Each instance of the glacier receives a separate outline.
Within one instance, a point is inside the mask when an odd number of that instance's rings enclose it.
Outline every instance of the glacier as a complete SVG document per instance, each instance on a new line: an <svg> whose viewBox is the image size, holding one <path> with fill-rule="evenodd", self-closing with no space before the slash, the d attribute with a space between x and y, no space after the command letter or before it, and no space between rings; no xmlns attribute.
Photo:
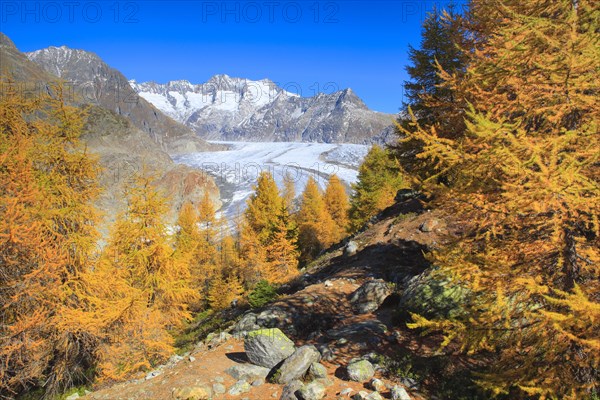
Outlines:
<svg viewBox="0 0 600 400"><path fill-rule="evenodd" d="M178 155L173 156L175 162L197 168L213 176L221 191L222 207L219 211L219 215L225 218L231 227L245 209L248 198L252 195L259 174L263 171L271 172L279 188L283 188L284 176L289 175L295 183L296 195L300 196L309 177L313 176L320 188L324 189L330 176L336 174L350 192L350 185L356 182L358 177L358 169L369 149L369 145L292 142L254 142L210 141L226 146L227 150L210 152L203 152Z"/></svg>

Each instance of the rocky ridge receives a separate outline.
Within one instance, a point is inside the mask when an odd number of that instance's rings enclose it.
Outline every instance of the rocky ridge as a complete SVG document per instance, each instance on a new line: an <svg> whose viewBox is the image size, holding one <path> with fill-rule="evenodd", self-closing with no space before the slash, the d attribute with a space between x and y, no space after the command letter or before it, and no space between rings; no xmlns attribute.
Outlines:
<svg viewBox="0 0 600 400"><path fill-rule="evenodd" d="M352 89L339 90L329 94L320 93L310 97L303 97L286 90L270 80L266 79L256 81L224 75L215 75L203 84L193 84L186 80L173 81L163 84L152 82L139 83L134 80L130 81L131 87L142 97L169 116L192 129L203 138L211 140L240 141L282 141L340 143L368 143L379 142L392 136L394 115L371 111Z"/></svg>

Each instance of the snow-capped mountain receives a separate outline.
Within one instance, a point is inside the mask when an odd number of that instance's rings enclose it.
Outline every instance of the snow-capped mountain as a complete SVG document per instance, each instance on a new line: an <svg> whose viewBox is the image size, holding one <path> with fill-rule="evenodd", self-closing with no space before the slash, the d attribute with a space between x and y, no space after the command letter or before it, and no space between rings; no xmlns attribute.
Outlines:
<svg viewBox="0 0 600 400"><path fill-rule="evenodd" d="M286 91L268 79L256 81L222 75L216 75L203 84L193 84L185 80L173 81L163 84L152 82L139 83L133 80L129 82L132 88L142 97L169 116L191 128L203 138L213 140L274 141L291 141L341 143L368 143L388 134L392 129L392 115L371 111L350 88L330 94L319 94L313 97L302 97Z"/></svg>
<svg viewBox="0 0 600 400"><path fill-rule="evenodd" d="M122 73L106 64L99 56L94 53L83 50L72 49L65 46L57 47L53 46L25 54L28 58L47 72L65 80L68 84L67 90L72 91L75 102L99 105L127 118L137 127L148 134L155 141L170 151L179 152L185 147L192 151L202 150L212 148L209 144L198 138L191 129L167 116L137 94L131 87L128 81Z"/></svg>

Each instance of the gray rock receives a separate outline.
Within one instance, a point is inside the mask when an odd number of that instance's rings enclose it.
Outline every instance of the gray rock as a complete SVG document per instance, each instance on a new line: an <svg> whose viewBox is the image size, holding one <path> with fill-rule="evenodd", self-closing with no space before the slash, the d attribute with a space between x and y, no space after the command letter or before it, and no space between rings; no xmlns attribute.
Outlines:
<svg viewBox="0 0 600 400"><path fill-rule="evenodd" d="M289 357L284 361L276 374L276 381L281 384L286 384L294 380L300 379L305 375L311 364L318 362L320 359L320 354L314 345L306 345L299 348Z"/></svg>
<svg viewBox="0 0 600 400"><path fill-rule="evenodd" d="M351 388L347 388L340 391L339 395L340 394L342 396L350 396L351 393L355 391Z"/></svg>
<svg viewBox="0 0 600 400"><path fill-rule="evenodd" d="M322 378L327 378L327 370L325 366L319 363L312 363L309 368L308 371L308 376L307 376L309 380L321 379Z"/></svg>
<svg viewBox="0 0 600 400"><path fill-rule="evenodd" d="M203 386L193 386L189 387L177 388L173 390L173 398L177 400L210 400L212 396L212 393L210 388Z"/></svg>
<svg viewBox="0 0 600 400"><path fill-rule="evenodd" d="M249 383L243 380L239 380L229 389L228 393L233 396L236 396L242 393L246 393L246 392L250 391L251 387Z"/></svg>
<svg viewBox="0 0 600 400"><path fill-rule="evenodd" d="M263 329L249 332L244 341L244 347L247 357L253 364L268 368L272 368L295 352L295 348L294 343L277 327L272 329Z"/></svg>
<svg viewBox="0 0 600 400"><path fill-rule="evenodd" d="M358 250L358 245L356 241L355 241L352 240L347 243L345 248L344 250L344 254L347 256L352 256L356 254Z"/></svg>
<svg viewBox="0 0 600 400"><path fill-rule="evenodd" d="M257 315L256 319L256 323L262 328L286 328L293 323L292 318L289 312L283 309L275 307L270 307Z"/></svg>
<svg viewBox="0 0 600 400"><path fill-rule="evenodd" d="M391 388L391 396L392 400L411 400L411 397L403 387L396 385Z"/></svg>
<svg viewBox="0 0 600 400"><path fill-rule="evenodd" d="M326 344L322 344L318 346L318 349L321 355L322 360L331 362L331 361L335 360L335 354L333 350Z"/></svg>
<svg viewBox="0 0 600 400"><path fill-rule="evenodd" d="M365 391L359 391L358 393L353 396L352 397L353 400L366 400L369 395L369 393Z"/></svg>
<svg viewBox="0 0 600 400"><path fill-rule="evenodd" d="M224 378L220 376L216 376L216 378L215 376L213 380L216 382L221 383L225 382L224 381Z"/></svg>
<svg viewBox="0 0 600 400"><path fill-rule="evenodd" d="M430 218L421 224L419 228L421 232L427 233L431 232L439 226L440 226L440 221L436 218Z"/></svg>
<svg viewBox="0 0 600 400"><path fill-rule="evenodd" d="M382 380L375 378L374 378L369 382L369 386L371 389L381 393L382 392L386 392L387 388L385 384Z"/></svg>
<svg viewBox="0 0 600 400"><path fill-rule="evenodd" d="M80 397L79 393L74 393L65 398L65 400L76 400L80 398Z"/></svg>
<svg viewBox="0 0 600 400"><path fill-rule="evenodd" d="M224 385L220 383L214 383L212 386L213 392L217 394L224 394L226 391L226 389Z"/></svg>
<svg viewBox="0 0 600 400"><path fill-rule="evenodd" d="M237 322L233 328L233 333L239 336L244 336L248 332L260 329L260 326L256 322L256 314L252 313L248 313L243 315L241 319Z"/></svg>
<svg viewBox="0 0 600 400"><path fill-rule="evenodd" d="M372 378L375 372L373 365L369 361L365 360L361 360L350 363L347 367L347 372L349 379L358 382L364 382Z"/></svg>
<svg viewBox="0 0 600 400"><path fill-rule="evenodd" d="M360 314L371 312L377 310L387 296L391 294L391 289L387 282L380 280L372 280L365 283L352 294L350 298L350 302L356 311Z"/></svg>
<svg viewBox="0 0 600 400"><path fill-rule="evenodd" d="M329 330L325 333L331 338L338 339L337 344L343 345L349 342L347 338L356 335L371 337L376 337L385 333L388 328L378 320L374 319L372 320L368 320Z"/></svg>
<svg viewBox="0 0 600 400"><path fill-rule="evenodd" d="M295 380L291 382L284 386L280 399L281 400L297 400L296 392L297 392L305 385L299 380Z"/></svg>
<svg viewBox="0 0 600 400"><path fill-rule="evenodd" d="M253 381L252 381L251 385L255 387L263 385L265 382L265 380L263 379L257 379Z"/></svg>
<svg viewBox="0 0 600 400"><path fill-rule="evenodd" d="M410 389L419 389L419 383L414 379L406 377L401 377L400 380L400 384L401 382L403 386Z"/></svg>
<svg viewBox="0 0 600 400"><path fill-rule="evenodd" d="M371 393L366 397L366 399L364 400L381 400L385 399L381 396L381 394L376 391Z"/></svg>
<svg viewBox="0 0 600 400"><path fill-rule="evenodd" d="M317 381L314 381L300 388L298 392L298 397L302 400L321 400L325 395L326 388L323 384Z"/></svg>
<svg viewBox="0 0 600 400"><path fill-rule="evenodd" d="M399 303L399 308L405 311L419 314L429 318L443 317L444 318L452 318L460 316L465 313L463 305L469 292L464 286L459 286L449 278L445 278L434 271L426 271L421 274L414 277L409 281L402 293Z"/></svg>
<svg viewBox="0 0 600 400"><path fill-rule="evenodd" d="M224 371L232 377L237 380L245 380L249 382L259 379L265 379L269 373L271 369L255 365L247 364L238 364L240 365L235 365Z"/></svg>

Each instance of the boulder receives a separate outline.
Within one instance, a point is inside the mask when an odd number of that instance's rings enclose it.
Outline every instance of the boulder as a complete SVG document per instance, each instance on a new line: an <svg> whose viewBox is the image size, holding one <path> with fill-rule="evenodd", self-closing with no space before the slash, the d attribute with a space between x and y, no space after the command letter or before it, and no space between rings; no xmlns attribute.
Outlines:
<svg viewBox="0 0 600 400"><path fill-rule="evenodd" d="M311 364L308 370L308 373L307 378L310 380L314 380L318 379L327 378L327 370L325 366L317 362Z"/></svg>
<svg viewBox="0 0 600 400"><path fill-rule="evenodd" d="M296 392L297 392L305 385L299 380L295 380L288 383L288 384L284 386L282 393L280 397L280 400L297 400Z"/></svg>
<svg viewBox="0 0 600 400"><path fill-rule="evenodd" d="M440 221L436 218L429 218L421 224L419 228L421 232L427 233L431 232L440 226Z"/></svg>
<svg viewBox="0 0 600 400"><path fill-rule="evenodd" d="M375 372L373 365L369 361L365 360L361 360L350 363L347 367L347 372L348 378L354 381L359 382L364 382L372 378Z"/></svg>
<svg viewBox="0 0 600 400"><path fill-rule="evenodd" d="M344 252L345 255L350 257L356 254L358 250L358 244L356 241L350 240L346 245Z"/></svg>
<svg viewBox="0 0 600 400"><path fill-rule="evenodd" d="M411 398L407 392L403 387L396 385L391 388L391 396L392 400L411 400Z"/></svg>
<svg viewBox="0 0 600 400"><path fill-rule="evenodd" d="M245 393L251 390L251 385L247 382L243 380L238 380L231 388L230 386L229 392L228 390L229 395L236 396L242 393Z"/></svg>
<svg viewBox="0 0 600 400"><path fill-rule="evenodd" d="M210 400L212 396L212 393L210 388L203 386L193 386L189 387L177 388L173 390L173 398L179 400Z"/></svg>
<svg viewBox="0 0 600 400"><path fill-rule="evenodd" d="M239 365L235 365L227 369L225 372L232 377L237 380L245 380L249 382L259 379L266 379L271 369L255 365L247 364L241 364Z"/></svg>
<svg viewBox="0 0 600 400"><path fill-rule="evenodd" d="M469 291L464 287L458 285L449 278L445 278L437 274L435 270L428 270L412 278L402 293L399 303L399 309L412 313L416 313L427 318L434 318L438 317L447 318L457 317L464 313L464 309L461 305L465 303Z"/></svg>
<svg viewBox="0 0 600 400"><path fill-rule="evenodd" d="M275 375L276 377L276 382L282 384L286 384L294 380L302 378L306 373L313 363L317 363L320 359L320 354L314 345L306 345L299 348L290 356L285 360Z"/></svg>
<svg viewBox="0 0 600 400"><path fill-rule="evenodd" d="M391 289L387 282L380 280L371 280L366 282L351 295L350 302L357 313L361 314L371 312L377 310L391 292Z"/></svg>
<svg viewBox="0 0 600 400"><path fill-rule="evenodd" d="M318 346L318 349L321 355L321 359L327 361L331 362L331 361L335 360L335 354L333 350L326 344L322 344Z"/></svg>
<svg viewBox="0 0 600 400"><path fill-rule="evenodd" d="M256 324L263 328L287 328L293 324L292 316L289 312L283 309L275 307L271 307L259 313L256 317Z"/></svg>
<svg viewBox="0 0 600 400"><path fill-rule="evenodd" d="M294 343L278 328L262 329L249 332L244 341L244 347L247 357L253 364L267 368L272 368L294 353L295 349Z"/></svg>
<svg viewBox="0 0 600 400"><path fill-rule="evenodd" d="M352 396L352 399L355 400L366 400L369 395L369 393L365 391L359 391L358 393Z"/></svg>
<svg viewBox="0 0 600 400"><path fill-rule="evenodd" d="M257 324L256 319L257 318L256 314L250 312L242 316L242 318L234 325L233 329L233 333L239 336L244 336L248 332L260 329L260 326Z"/></svg>
<svg viewBox="0 0 600 400"><path fill-rule="evenodd" d="M384 400L384 399L379 392L375 391L376 392L371 392L366 398L365 400Z"/></svg>
<svg viewBox="0 0 600 400"><path fill-rule="evenodd" d="M369 386L371 389L381 393L386 391L388 389L387 388L385 384L382 380L375 378L374 378L369 382Z"/></svg>
<svg viewBox="0 0 600 400"><path fill-rule="evenodd" d="M299 398L302 400L321 400L325 395L326 388L322 383L317 381L313 381L299 389L297 393Z"/></svg>
<svg viewBox="0 0 600 400"><path fill-rule="evenodd" d="M220 383L214 383L212 386L213 392L216 394L224 394L226 391L226 389L224 385Z"/></svg>

